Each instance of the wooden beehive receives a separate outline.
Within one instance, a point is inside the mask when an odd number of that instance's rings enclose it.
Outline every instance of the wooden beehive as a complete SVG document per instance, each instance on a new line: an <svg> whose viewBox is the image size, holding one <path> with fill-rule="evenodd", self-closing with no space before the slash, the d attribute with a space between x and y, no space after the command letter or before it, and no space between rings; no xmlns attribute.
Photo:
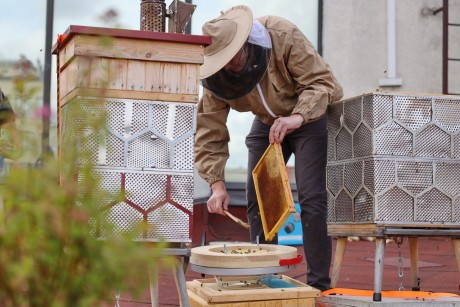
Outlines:
<svg viewBox="0 0 460 307"><path fill-rule="evenodd" d="M278 277L283 281L291 285L293 287L279 288L270 288L248 289L243 287L240 289L233 288L228 290L219 288L215 279L204 279L187 282L188 293L191 307L213 306L224 307L232 307L243 306L248 307L271 306L314 307L316 300L319 295L320 291L291 278L283 275Z"/></svg>
<svg viewBox="0 0 460 307"><path fill-rule="evenodd" d="M196 126L196 113L199 91L199 69L203 61L204 47L211 42L210 37L170 33L78 26L70 26L53 47L53 53L57 55L58 79L58 124L61 165L90 163L94 165L93 171L100 180L100 188L92 191L101 201L98 213L116 227L105 229L103 223L93 223L92 233L99 238L103 238L111 232L116 235L137 229L136 225L145 222L149 225L146 230L134 232L135 240L154 242L162 240L170 242L191 242L191 219L193 211L194 137ZM72 174L61 172L60 181L65 184L79 178L79 169ZM105 126L95 130L89 125L92 117L105 120ZM104 198L102 190L115 194L123 191L123 199ZM75 160L70 153L77 153Z"/></svg>

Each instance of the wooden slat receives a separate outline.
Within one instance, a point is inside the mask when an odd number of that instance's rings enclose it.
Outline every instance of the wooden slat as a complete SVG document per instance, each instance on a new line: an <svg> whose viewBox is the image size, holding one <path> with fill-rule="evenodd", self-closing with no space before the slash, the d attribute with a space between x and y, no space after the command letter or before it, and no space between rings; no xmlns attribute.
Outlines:
<svg viewBox="0 0 460 307"><path fill-rule="evenodd" d="M162 63L156 62L147 62L146 64L145 75L145 90L151 92L160 92L162 91L162 87L163 81L161 77L162 73L161 72L162 67Z"/></svg>
<svg viewBox="0 0 460 307"><path fill-rule="evenodd" d="M127 89L131 91L145 91L145 61L128 61L127 64Z"/></svg>
<svg viewBox="0 0 460 307"><path fill-rule="evenodd" d="M63 106L76 97L95 97L102 98L125 99L134 99L154 101L174 102L193 103L197 103L198 99L197 95L177 94L160 93L150 92L129 91L123 90L101 89L81 88L77 88L68 93L65 97L63 97L59 103L59 107Z"/></svg>
<svg viewBox="0 0 460 307"><path fill-rule="evenodd" d="M181 75L181 91L182 93L191 94L198 94L199 92L199 86L198 88L199 80L199 69L198 69L196 64L183 64L181 67L182 70Z"/></svg>
<svg viewBox="0 0 460 307"><path fill-rule="evenodd" d="M330 235L343 236L373 236L378 233L378 229L375 224L339 224L341 225L333 224L328 224L327 228Z"/></svg>
<svg viewBox="0 0 460 307"><path fill-rule="evenodd" d="M88 85L92 88L108 88L109 81L110 75L110 64L108 59L104 58L93 58L91 61L91 70L89 76L90 84Z"/></svg>
<svg viewBox="0 0 460 307"><path fill-rule="evenodd" d="M122 59L113 59L109 61L110 68L109 89L118 90L126 90L128 85L128 75L129 71L128 66L129 61Z"/></svg>
<svg viewBox="0 0 460 307"><path fill-rule="evenodd" d="M335 255L334 259L332 272L331 277L331 288L335 288L338 282L342 265L347 243L347 239L346 237L342 237L337 239Z"/></svg>
<svg viewBox="0 0 460 307"><path fill-rule="evenodd" d="M162 71L163 73L163 83L164 85L163 92L168 93L180 93L181 91L180 85L181 83L181 65L170 63L163 63L164 66Z"/></svg>
<svg viewBox="0 0 460 307"><path fill-rule="evenodd" d="M106 57L111 58L133 59L151 61L186 63L190 63L203 64L203 54L204 46L188 44L186 49L182 43L158 41L138 40L123 38L103 37L99 36L77 35L75 37L74 54L82 56Z"/></svg>
<svg viewBox="0 0 460 307"><path fill-rule="evenodd" d="M75 59L77 67L76 69L77 79L76 85L71 85L71 89L72 91L74 87L89 87L90 85L90 77L92 61L92 58L86 57L77 57Z"/></svg>
<svg viewBox="0 0 460 307"><path fill-rule="evenodd" d="M60 69L60 70L65 66L66 66L69 61L71 60L74 55L75 46L75 42L76 41L72 40L70 41L60 50L58 55L59 57L59 62L58 60L59 65L58 69Z"/></svg>
<svg viewBox="0 0 460 307"><path fill-rule="evenodd" d="M459 271L460 271L460 239L456 238L452 238L452 243L456 260Z"/></svg>
<svg viewBox="0 0 460 307"><path fill-rule="evenodd" d="M69 80L68 82L69 76L70 73L71 75L71 69L66 69L59 74L59 96L62 97L63 97L68 94L70 90L69 85Z"/></svg>

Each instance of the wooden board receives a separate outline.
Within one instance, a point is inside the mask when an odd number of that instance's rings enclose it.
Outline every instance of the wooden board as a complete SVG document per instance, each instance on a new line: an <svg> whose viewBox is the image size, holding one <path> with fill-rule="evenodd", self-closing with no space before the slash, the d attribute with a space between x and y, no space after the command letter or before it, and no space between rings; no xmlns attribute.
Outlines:
<svg viewBox="0 0 460 307"><path fill-rule="evenodd" d="M186 44L178 42L152 41L115 37L88 35L77 35L72 37L69 43L63 47L64 52L59 52L59 69L62 70L74 56L85 56L97 58L113 58L135 60L140 60L158 62L189 63L202 64L203 60L204 45L195 44Z"/></svg>
<svg viewBox="0 0 460 307"><path fill-rule="evenodd" d="M264 231L266 240L271 241L292 212L295 212L293 197L280 144L270 144L252 172Z"/></svg>
<svg viewBox="0 0 460 307"><path fill-rule="evenodd" d="M186 283L191 302L191 306L282 306L315 306L315 300L319 295L320 291L289 277L283 275L278 277L288 283L295 287L285 288L276 288L248 289L237 290L233 289L227 290L218 288L215 279L208 279L194 280Z"/></svg>

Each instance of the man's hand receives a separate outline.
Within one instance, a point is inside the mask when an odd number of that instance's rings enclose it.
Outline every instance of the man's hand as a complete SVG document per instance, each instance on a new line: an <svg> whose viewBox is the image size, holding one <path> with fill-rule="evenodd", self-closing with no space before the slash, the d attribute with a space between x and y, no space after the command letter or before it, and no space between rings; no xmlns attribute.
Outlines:
<svg viewBox="0 0 460 307"><path fill-rule="evenodd" d="M303 121L303 117L299 114L293 114L288 117L280 117L276 119L270 129L270 133L269 138L270 143L281 143L286 135L291 132L298 128L302 125Z"/></svg>
<svg viewBox="0 0 460 307"><path fill-rule="evenodd" d="M209 212L211 213L215 213L223 215L225 215L224 209L228 211L229 197L229 196L226 190L225 184L224 181L217 181L211 185L212 194L208 201L207 202L207 207Z"/></svg>

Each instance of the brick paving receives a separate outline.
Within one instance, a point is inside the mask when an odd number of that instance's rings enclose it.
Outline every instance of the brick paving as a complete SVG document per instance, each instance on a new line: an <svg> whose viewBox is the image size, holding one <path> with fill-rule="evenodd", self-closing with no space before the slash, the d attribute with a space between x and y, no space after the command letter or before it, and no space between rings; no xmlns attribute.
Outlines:
<svg viewBox="0 0 460 307"><path fill-rule="evenodd" d="M452 244L450 238L442 237L419 237L419 270L420 286L422 291L444 292L460 294L460 275L457 265ZM348 241L337 287L369 290L373 290L375 242L366 240ZM382 290L399 290L402 281L403 289L410 290L412 286L410 274L409 247L407 238L403 240L400 250L402 261L402 280L398 275L398 245L394 242L388 242L385 249L384 268ZM172 273L162 270L159 274L159 299L160 307L173 306L179 306L179 298ZM141 297L133 298L128 294L122 293L119 302L119 307L151 306L150 295L148 287L148 275L139 278L139 287L143 288ZM302 282L306 282L306 265L304 261L294 269L284 274ZM186 281L204 278L198 273L194 272L188 267L185 275ZM298 245L299 254L303 254L303 249ZM335 252L335 239L332 244Z"/></svg>

